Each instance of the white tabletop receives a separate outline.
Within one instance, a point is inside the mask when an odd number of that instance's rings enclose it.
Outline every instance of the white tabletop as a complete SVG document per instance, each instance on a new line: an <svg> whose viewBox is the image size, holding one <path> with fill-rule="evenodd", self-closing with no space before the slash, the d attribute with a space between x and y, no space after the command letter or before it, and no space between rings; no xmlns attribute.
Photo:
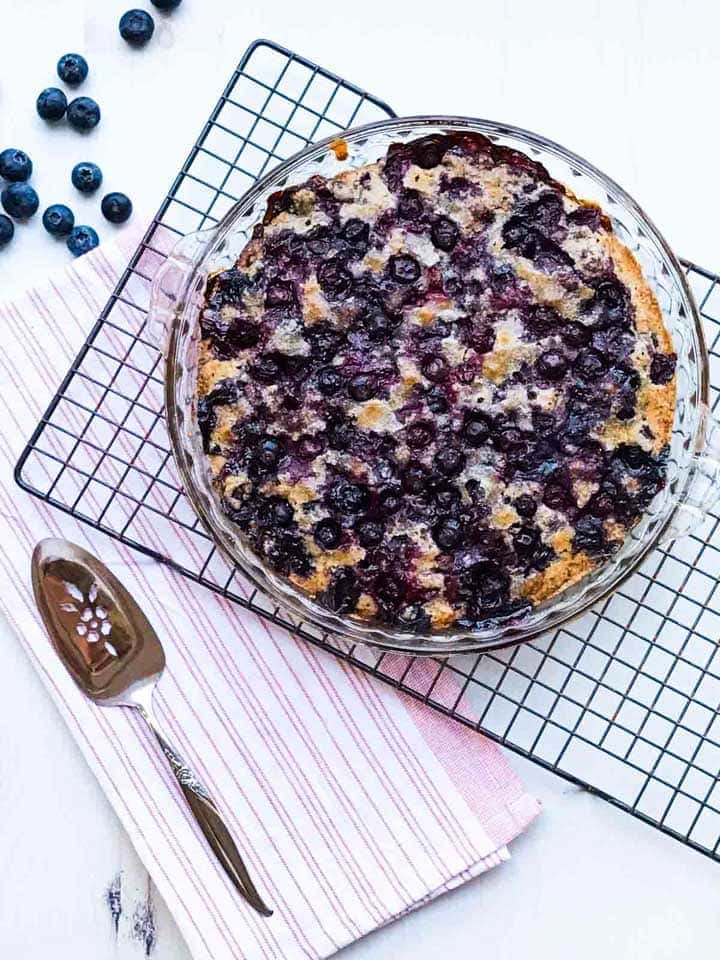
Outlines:
<svg viewBox="0 0 720 960"><path fill-rule="evenodd" d="M501 0L338 3L334 0L186 0L174 18L161 18L153 45L138 54L123 47L115 25L128 0L35 0L31 3L5 1L0 36L0 146L22 146L33 157L41 203L67 202L106 239L114 233L99 215L98 200L80 199L69 184L69 169L78 160L95 160L104 169L106 186L132 195L136 221L150 218L244 48L257 36L269 36L386 98L399 113L446 112L491 116L542 132L590 158L634 194L680 254L719 270L720 195L716 183L720 128L715 117L720 66L720 7L702 0ZM348 950L347 960L399 957L427 960L452 953L458 957L585 959L682 960L714 951L720 935L719 866L523 760L514 765L545 805L543 816L513 847L513 861ZM0 743L0 949L19 960L141 960L146 937L156 960L187 960L179 935L13 635L1 625ZM84 52L91 64L91 77L82 92L96 97L104 111L101 127L85 139L64 129L48 130L33 112L38 91L55 82L54 63L66 51ZM68 261L66 249L45 236L37 216L0 255L0 298ZM117 935L105 897L117 874L122 873L123 911ZM145 919L149 899L155 923L154 934Z"/></svg>

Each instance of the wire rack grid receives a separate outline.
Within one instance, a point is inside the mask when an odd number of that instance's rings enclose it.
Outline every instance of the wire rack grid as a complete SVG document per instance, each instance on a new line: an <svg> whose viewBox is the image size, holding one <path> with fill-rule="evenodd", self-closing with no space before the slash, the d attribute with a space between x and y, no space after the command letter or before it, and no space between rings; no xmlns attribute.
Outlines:
<svg viewBox="0 0 720 960"><path fill-rule="evenodd" d="M352 125L394 115L386 104L302 57L268 41L256 41L245 54L118 285L24 451L15 472L19 484L34 495L233 600L589 790L709 856L720 860L720 646L720 593L716 577L720 552L720 522L712 515L698 533L654 553L614 595L573 624L513 649L477 656L414 660L355 646L296 622L251 587L218 553L184 497L173 462L163 418L163 380L158 349L145 332L152 275L177 237L216 222L259 176L309 142ZM720 277L691 264L684 264L706 326L713 382L720 383Z"/></svg>

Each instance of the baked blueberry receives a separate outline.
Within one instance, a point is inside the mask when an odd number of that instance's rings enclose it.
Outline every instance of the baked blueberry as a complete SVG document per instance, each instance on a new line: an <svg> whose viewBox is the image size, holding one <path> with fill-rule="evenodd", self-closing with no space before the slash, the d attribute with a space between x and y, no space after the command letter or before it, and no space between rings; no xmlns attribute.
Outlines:
<svg viewBox="0 0 720 960"><path fill-rule="evenodd" d="M76 53L69 53L62 56L57 63L57 74L62 81L70 86L79 86L86 78L89 71L88 64L84 57Z"/></svg>
<svg viewBox="0 0 720 960"><path fill-rule="evenodd" d="M369 505L369 493L364 487L349 481L343 480L338 483L330 490L329 501L332 508L342 515L346 516L363 512Z"/></svg>
<svg viewBox="0 0 720 960"><path fill-rule="evenodd" d="M350 567L342 566L333 571L330 582L324 594L324 600L329 609L337 613L343 613L351 611L356 605L361 593L361 588L356 574Z"/></svg>
<svg viewBox="0 0 720 960"><path fill-rule="evenodd" d="M25 220L31 217L36 213L39 206L39 198L37 192L27 183L15 182L9 184L0 195L0 201L7 214L15 219Z"/></svg>
<svg viewBox="0 0 720 960"><path fill-rule="evenodd" d="M67 109L67 117L68 121L73 128L81 132L87 132L96 127L99 123L101 118L101 114L99 106L92 98L86 97L79 97L70 102Z"/></svg>
<svg viewBox="0 0 720 960"><path fill-rule="evenodd" d="M342 529L338 523L330 517L320 521L316 524L313 533L314 542L324 550L333 550L339 545L342 539Z"/></svg>
<svg viewBox="0 0 720 960"><path fill-rule="evenodd" d="M123 14L119 22L119 31L122 38L130 45L136 47L145 46L150 40L154 32L155 25L152 16L144 10L134 8Z"/></svg>
<svg viewBox="0 0 720 960"><path fill-rule="evenodd" d="M23 182L28 180L32 173L33 165L31 159L24 151L14 148L9 148L0 152L0 177L12 182Z"/></svg>
<svg viewBox="0 0 720 960"><path fill-rule="evenodd" d="M438 248L446 252L451 251L457 243L459 238L459 230L456 223L448 217L441 217L434 221L431 228L431 236L433 244Z"/></svg>
<svg viewBox="0 0 720 960"><path fill-rule="evenodd" d="M345 241L353 245L361 245L366 244L369 236L369 224L357 218L350 218L345 224L341 231L341 235Z"/></svg>
<svg viewBox="0 0 720 960"><path fill-rule="evenodd" d="M405 432L405 440L409 448L419 449L426 448L432 442L434 435L434 429L431 423L424 421L416 421L408 426Z"/></svg>
<svg viewBox="0 0 720 960"><path fill-rule="evenodd" d="M479 447L486 443L490 437L492 429L492 425L489 419L485 415L473 413L467 417L463 429L462 434L465 441L470 447Z"/></svg>
<svg viewBox="0 0 720 960"><path fill-rule="evenodd" d="M447 477L453 477L459 475L465 464L465 455L459 448L448 445L444 445L439 449L434 458L433 463L436 469L442 474Z"/></svg>
<svg viewBox="0 0 720 960"><path fill-rule="evenodd" d="M101 210L104 217L111 223L118 224L126 222L132 214L132 203L128 197L123 193L119 192L112 192L103 197L101 204Z"/></svg>
<svg viewBox="0 0 720 960"><path fill-rule="evenodd" d="M650 369L650 378L653 384L668 384L674 376L677 358L676 354L672 353L668 354L656 353L652 359Z"/></svg>
<svg viewBox="0 0 720 960"><path fill-rule="evenodd" d="M341 300L347 297L352 289L353 278L342 262L335 258L323 263L319 268L317 274L318 281L325 295L333 299Z"/></svg>
<svg viewBox="0 0 720 960"><path fill-rule="evenodd" d="M393 279L404 284L410 284L415 282L419 279L421 272L420 266L415 258L409 255L395 255L390 257L389 264L390 274Z"/></svg>
<svg viewBox="0 0 720 960"><path fill-rule="evenodd" d="M326 366L319 370L317 376L317 385L320 392L327 396L333 395L339 392L343 384L343 379L338 369L332 366Z"/></svg>
<svg viewBox="0 0 720 960"><path fill-rule="evenodd" d="M567 371L567 362L564 356L558 350L549 350L540 355L536 364L538 372L543 379L554 381L562 379Z"/></svg>
<svg viewBox="0 0 720 960"><path fill-rule="evenodd" d="M278 463L283 453L283 447L278 437L268 436L262 439L259 444L256 451L256 456L258 461L263 467L270 468L275 467Z"/></svg>
<svg viewBox="0 0 720 960"><path fill-rule="evenodd" d="M372 520L363 520L356 528L357 537L361 545L365 548L371 548L379 545L382 541L384 533L382 525Z"/></svg>
<svg viewBox="0 0 720 960"><path fill-rule="evenodd" d="M61 90L57 88L46 88L39 95L36 102L36 109L39 116L43 119L52 122L60 120L65 116L67 108L67 99L65 93Z"/></svg>
<svg viewBox="0 0 720 960"><path fill-rule="evenodd" d="M56 237L67 237L72 230L74 225L74 216L70 208L62 204L55 204L48 207L43 214L42 222L47 232Z"/></svg>
<svg viewBox="0 0 720 960"><path fill-rule="evenodd" d="M86 161L76 164L71 171L71 181L74 187L83 194L92 194L99 188L103 180L103 176L99 166L94 163Z"/></svg>
<svg viewBox="0 0 720 960"><path fill-rule="evenodd" d="M98 246L99 242L99 238L96 232L91 226L81 225L73 228L68 237L66 242L68 249L73 256L78 257L87 253Z"/></svg>
<svg viewBox="0 0 720 960"><path fill-rule="evenodd" d="M576 376L585 381L594 382L598 380L603 376L607 369L606 364L602 356L596 351L591 348L587 348L580 351L573 366L573 370Z"/></svg>
<svg viewBox="0 0 720 960"><path fill-rule="evenodd" d="M422 362L421 369L424 376L429 380L433 382L437 382L441 381L446 377L448 368L447 362L442 355L427 356Z"/></svg>
<svg viewBox="0 0 720 960"><path fill-rule="evenodd" d="M531 496L527 494L522 494L515 499L514 504L516 511L521 517L530 518L536 514L537 510L537 501Z"/></svg>
<svg viewBox="0 0 720 960"><path fill-rule="evenodd" d="M452 517L446 517L439 521L433 529L433 537L437 545L443 550L447 551L457 547L463 538L463 529L459 520Z"/></svg>
<svg viewBox="0 0 720 960"><path fill-rule="evenodd" d="M352 399L359 402L363 402L369 400L376 395L377 387L375 377L371 374L366 374L362 373L354 376L350 381L348 390Z"/></svg>
<svg viewBox="0 0 720 960"><path fill-rule="evenodd" d="M0 247L3 247L11 241L14 235L14 225L11 219L4 215L0 215Z"/></svg>

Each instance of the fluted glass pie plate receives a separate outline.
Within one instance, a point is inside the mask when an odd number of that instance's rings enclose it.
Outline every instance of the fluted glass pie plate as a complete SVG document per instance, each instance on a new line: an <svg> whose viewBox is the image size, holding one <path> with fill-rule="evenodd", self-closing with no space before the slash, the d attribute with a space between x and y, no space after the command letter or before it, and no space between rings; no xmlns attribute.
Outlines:
<svg viewBox="0 0 720 960"><path fill-rule="evenodd" d="M616 589L657 545L686 534L701 524L720 496L720 430L708 410L708 359L700 319L681 266L663 237L635 201L621 187L582 158L536 134L496 122L467 118L434 116L385 120L347 131L341 137L348 150L338 149L338 137L329 138L299 152L256 183L214 228L182 238L155 276L149 324L165 356L166 416L173 451L186 494L212 538L230 561L235 562L251 583L294 616L350 640L414 654L442 654L487 650L527 640L574 618ZM611 219L618 238L633 252L657 297L677 355L677 403L665 484L619 550L580 582L535 607L517 621L471 630L453 629L421 635L334 614L264 564L223 511L213 486L197 422L195 399L200 332L198 319L208 275L232 266L248 243L255 225L262 220L269 195L318 174L327 177L380 159L392 143L408 141L428 134L456 131L479 132L497 143L520 150L546 167L550 174L580 198L598 203Z"/></svg>

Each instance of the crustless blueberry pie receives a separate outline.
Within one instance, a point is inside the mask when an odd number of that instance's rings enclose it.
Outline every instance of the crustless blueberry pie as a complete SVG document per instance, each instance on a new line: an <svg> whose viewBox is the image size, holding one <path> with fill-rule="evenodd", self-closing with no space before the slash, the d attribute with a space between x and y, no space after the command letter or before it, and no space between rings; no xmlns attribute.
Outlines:
<svg viewBox="0 0 720 960"><path fill-rule="evenodd" d="M318 176L272 196L263 221L234 267L209 277L202 312L197 417L217 493L226 512L264 563L335 613L410 631L469 629L515 618L578 581L617 549L662 485L675 405L675 355L657 303L635 260L598 207L579 200L528 157L474 134L450 134L391 146L381 161L325 179Z"/></svg>

